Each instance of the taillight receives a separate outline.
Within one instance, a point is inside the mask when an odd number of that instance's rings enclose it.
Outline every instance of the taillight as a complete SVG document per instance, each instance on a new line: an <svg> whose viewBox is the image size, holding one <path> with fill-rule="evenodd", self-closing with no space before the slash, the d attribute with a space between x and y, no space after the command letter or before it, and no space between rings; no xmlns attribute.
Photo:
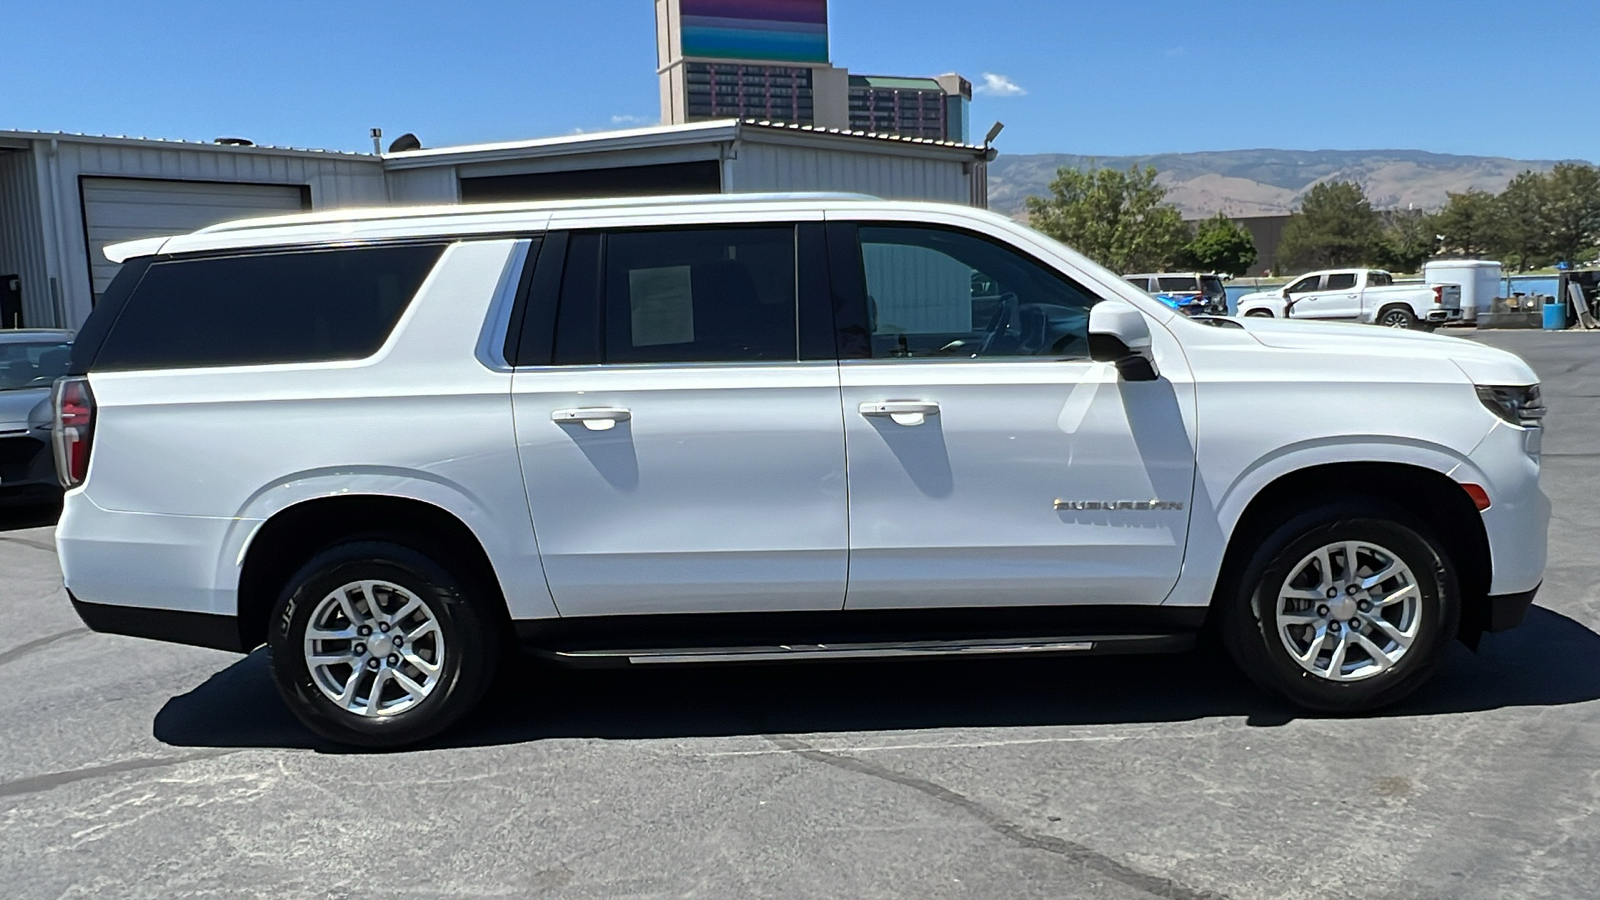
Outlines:
<svg viewBox="0 0 1600 900"><path fill-rule="evenodd" d="M1444 289L1443 285L1433 285L1432 289L1434 296L1434 305L1438 306L1442 305L1442 301Z"/></svg>
<svg viewBox="0 0 1600 900"><path fill-rule="evenodd" d="M88 379L79 375L59 378L54 385L52 395L53 416L52 441L58 479L64 488L72 488L82 483L87 473L93 437L95 406Z"/></svg>

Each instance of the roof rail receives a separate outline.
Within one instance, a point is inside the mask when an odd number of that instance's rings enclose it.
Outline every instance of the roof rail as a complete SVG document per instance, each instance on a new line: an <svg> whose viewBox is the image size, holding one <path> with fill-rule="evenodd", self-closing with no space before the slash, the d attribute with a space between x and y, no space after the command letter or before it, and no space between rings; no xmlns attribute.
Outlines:
<svg viewBox="0 0 1600 900"><path fill-rule="evenodd" d="M836 192L773 192L769 193L732 193L631 197L421 206L374 207L357 209L329 210L269 217L249 218L216 224L197 230L194 234L209 234L324 222L365 221L445 216L463 216L501 214L509 212L547 212L579 209L676 205L702 205L762 202L875 201L882 198L862 193Z"/></svg>

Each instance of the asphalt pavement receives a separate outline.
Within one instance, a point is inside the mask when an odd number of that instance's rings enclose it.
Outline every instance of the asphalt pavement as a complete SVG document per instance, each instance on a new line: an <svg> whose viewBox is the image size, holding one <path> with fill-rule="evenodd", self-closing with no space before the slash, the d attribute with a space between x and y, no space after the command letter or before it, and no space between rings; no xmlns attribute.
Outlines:
<svg viewBox="0 0 1600 900"><path fill-rule="evenodd" d="M1089 659L805 665L665 671L571 672L525 663L509 674L466 726L423 750L378 755L323 745L297 724L274 694L264 659L88 633L65 602L48 524L4 512L0 541L0 897L30 898L885 897L1060 898L1413 898L1590 897L1600 894L1600 335L1502 331L1477 338L1524 355L1542 375L1550 411L1543 484L1555 503L1551 563L1539 602L1521 629L1485 638L1477 654L1456 645L1437 680L1400 707L1357 719L1307 716L1254 689L1221 660L1204 654Z"/></svg>

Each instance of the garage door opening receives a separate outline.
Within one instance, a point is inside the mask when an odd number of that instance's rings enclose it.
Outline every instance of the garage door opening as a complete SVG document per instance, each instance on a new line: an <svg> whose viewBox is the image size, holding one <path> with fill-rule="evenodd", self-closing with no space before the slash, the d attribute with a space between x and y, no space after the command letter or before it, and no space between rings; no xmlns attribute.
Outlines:
<svg viewBox="0 0 1600 900"><path fill-rule="evenodd" d="M461 178L461 199L466 202L500 202L522 200L544 200L631 196L649 196L722 192L720 165L717 159L657 165Z"/></svg>
<svg viewBox="0 0 1600 900"><path fill-rule="evenodd" d="M235 219L300 212L310 208L310 191L307 185L258 184L82 176L80 186L93 295L96 303L121 266L104 258L105 245L135 239L186 233L214 224Z"/></svg>

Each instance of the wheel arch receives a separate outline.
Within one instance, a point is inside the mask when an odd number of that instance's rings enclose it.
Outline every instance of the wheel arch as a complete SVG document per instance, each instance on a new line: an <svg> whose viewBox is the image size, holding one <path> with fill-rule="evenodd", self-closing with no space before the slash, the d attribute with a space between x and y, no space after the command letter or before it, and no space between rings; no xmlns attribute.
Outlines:
<svg viewBox="0 0 1600 900"><path fill-rule="evenodd" d="M486 549L471 528L457 515L437 505L415 498L378 494L345 494L301 500L274 513L255 529L240 559L237 600L237 619L241 647L249 650L265 642L269 617L288 579L315 554L330 546L352 540L380 539L400 544L436 559L487 601L486 612L500 620L506 634L510 634L510 617L503 589Z"/></svg>
<svg viewBox="0 0 1600 900"><path fill-rule="evenodd" d="M1248 562L1249 552L1272 528L1309 504L1348 498L1368 497L1400 506L1431 529L1453 561L1461 589L1462 617L1458 637L1472 647L1487 625L1487 610L1492 571L1489 537L1481 515L1460 484L1442 471L1413 463L1374 461L1320 463L1281 474L1253 495L1231 529L1216 587L1221 592ZM1360 487L1331 487L1335 485L1356 485Z"/></svg>

